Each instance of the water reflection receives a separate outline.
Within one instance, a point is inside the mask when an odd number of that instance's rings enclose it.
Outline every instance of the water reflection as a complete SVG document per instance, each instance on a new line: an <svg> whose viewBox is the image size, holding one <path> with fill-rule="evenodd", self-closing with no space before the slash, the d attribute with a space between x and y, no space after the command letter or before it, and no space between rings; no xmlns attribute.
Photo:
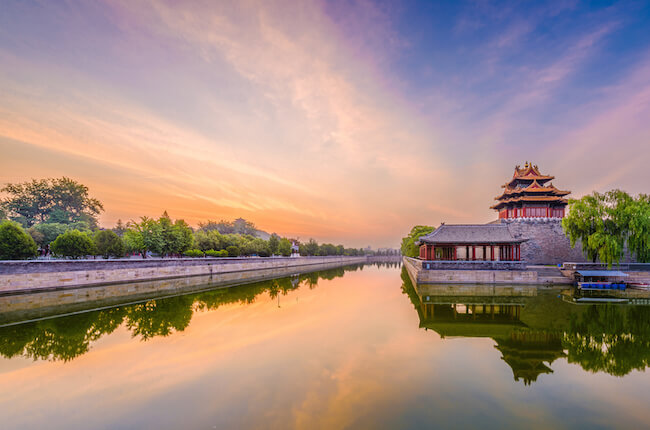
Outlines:
<svg viewBox="0 0 650 430"><path fill-rule="evenodd" d="M536 381L541 374L553 373L552 364L556 359L566 357L570 363L577 363L585 370L592 372L604 372L617 376L625 376L633 370L643 370L648 367L650 359L650 307L609 304L576 305L560 300L557 290L538 290L533 287L492 287L491 294L469 295L467 287L457 286L458 294L454 295L454 287L421 286L415 289L405 269L402 269L402 290L410 299L418 314L421 328L434 331L442 337L488 337L495 341L495 347L501 354L501 359L512 369L514 380L529 385Z"/></svg>
<svg viewBox="0 0 650 430"><path fill-rule="evenodd" d="M312 289L316 287L320 279L329 280L342 276L348 271L364 270L362 264L342 267L261 282L160 299L153 299L140 303L56 318L42 320L16 325L0 327L0 354L6 358L21 357L31 358L35 360L69 361L89 351L92 343L105 335L112 333L123 324L127 327L133 337L145 341L157 336L168 336L175 332L182 332L189 326L194 313L207 310L215 310L224 305L233 303L252 304L258 296L266 293L273 299L303 286ZM394 267L389 263L372 263L379 267Z"/></svg>

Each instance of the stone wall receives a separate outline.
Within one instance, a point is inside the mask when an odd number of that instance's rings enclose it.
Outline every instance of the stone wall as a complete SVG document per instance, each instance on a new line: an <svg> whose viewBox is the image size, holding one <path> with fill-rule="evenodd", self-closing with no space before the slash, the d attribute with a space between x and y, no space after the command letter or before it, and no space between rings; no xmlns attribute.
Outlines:
<svg viewBox="0 0 650 430"><path fill-rule="evenodd" d="M14 322L84 311L174 295L183 294L252 283L287 276L291 276L341 267L341 263L335 261L322 264L312 264L287 268L263 269L251 271L242 271L217 274L114 284L106 286L87 286L80 288L67 288L16 294L0 294L0 325Z"/></svg>
<svg viewBox="0 0 650 430"><path fill-rule="evenodd" d="M239 258L165 259L133 260L114 260L18 261L0 261L0 294L11 294L61 288L74 288L84 286L94 286L139 281L206 275L217 275L240 272L270 271L270 276L284 276L296 268L318 265L341 265L367 262L365 257L355 257L334 256L330 257L306 257L292 258L288 257L268 258Z"/></svg>
<svg viewBox="0 0 650 430"><path fill-rule="evenodd" d="M482 284L537 284L541 282L536 271L516 270L431 270L422 268L422 261L408 257L404 257L404 264L414 284L443 284L448 283L469 284L473 283Z"/></svg>
<svg viewBox="0 0 650 430"><path fill-rule="evenodd" d="M582 253L581 246L578 242L575 248L572 248L568 239L564 234L561 224L561 219L557 218L518 218L516 219L501 219L500 222L507 224L512 234L516 238L525 238L529 240L521 244L521 259L530 264L556 264L569 261L574 262L582 262L586 261Z"/></svg>

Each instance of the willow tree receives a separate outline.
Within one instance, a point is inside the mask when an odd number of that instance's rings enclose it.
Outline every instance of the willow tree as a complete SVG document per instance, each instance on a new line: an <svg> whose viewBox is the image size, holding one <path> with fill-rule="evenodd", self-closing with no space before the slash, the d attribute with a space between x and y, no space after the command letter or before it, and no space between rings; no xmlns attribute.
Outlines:
<svg viewBox="0 0 650 430"><path fill-rule="evenodd" d="M628 209L630 221L629 222L629 229L628 246L631 253L633 253L637 261L646 263L650 261L650 196L641 194Z"/></svg>
<svg viewBox="0 0 650 430"><path fill-rule="evenodd" d="M650 198L646 195L640 195L635 199L625 192L620 190L612 190L603 194L595 192L578 200L570 200L568 215L562 220L562 226L573 247L580 241L584 255L594 262L598 259L609 266L620 261L624 254L625 244L639 262L650 262Z"/></svg>
<svg viewBox="0 0 650 430"><path fill-rule="evenodd" d="M582 250L586 257L594 262L598 259L609 266L614 262L618 263L623 256L624 248L628 233L628 227L630 220L629 206L635 201L626 193L619 190L612 190L603 194L594 192L577 200L573 199L569 200L569 209L568 214L562 221L562 226L573 248L579 240L582 245Z"/></svg>

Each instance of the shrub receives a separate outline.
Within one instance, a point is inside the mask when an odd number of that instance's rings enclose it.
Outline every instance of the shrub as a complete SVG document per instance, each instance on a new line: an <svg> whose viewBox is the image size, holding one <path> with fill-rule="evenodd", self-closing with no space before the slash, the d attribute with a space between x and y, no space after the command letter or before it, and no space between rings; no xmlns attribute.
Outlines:
<svg viewBox="0 0 650 430"><path fill-rule="evenodd" d="M213 257L228 257L228 252L225 250L221 250L217 251L217 250L210 249L205 252L206 256Z"/></svg>
<svg viewBox="0 0 650 430"><path fill-rule="evenodd" d="M95 248L93 240L87 234L77 230L70 230L58 236L51 245L51 249L54 254L58 256L62 256L74 258L78 258L89 255L93 255L95 252Z"/></svg>
<svg viewBox="0 0 650 430"><path fill-rule="evenodd" d="M125 253L125 246L124 242L116 233L111 230L103 230L95 233L94 238L94 244L98 255L108 258L111 256L116 257L123 257Z"/></svg>
<svg viewBox="0 0 650 430"><path fill-rule="evenodd" d="M183 255L187 257L204 257L204 252L198 249L191 249L184 252Z"/></svg>
<svg viewBox="0 0 650 430"><path fill-rule="evenodd" d="M36 256L37 250L37 246L31 236L27 234L19 224L11 221L5 221L0 224L0 260L11 260L24 259Z"/></svg>
<svg viewBox="0 0 650 430"><path fill-rule="evenodd" d="M240 255L240 251L238 247L236 246L228 246L226 249L227 253L229 257L236 257Z"/></svg>

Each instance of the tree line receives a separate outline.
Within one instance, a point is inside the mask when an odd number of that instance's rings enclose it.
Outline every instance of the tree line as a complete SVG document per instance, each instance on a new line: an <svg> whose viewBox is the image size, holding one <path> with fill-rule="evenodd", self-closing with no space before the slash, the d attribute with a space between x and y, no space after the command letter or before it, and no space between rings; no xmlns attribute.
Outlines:
<svg viewBox="0 0 650 430"><path fill-rule="evenodd" d="M0 201L0 259L24 259L36 257L39 253L50 253L59 257L79 258L87 256L118 257L136 253L145 258L150 255L199 257L286 256L296 253L304 256L365 255L364 249L347 248L329 243L318 244L313 238L305 243L273 234L266 240L256 236L260 233L253 223L241 218L231 221L205 221L195 230L182 219L173 220L166 211L158 218L144 217L124 223L120 219L113 229L99 229L98 215L105 209L100 201L89 196L89 188L67 177L57 179L50 178L15 184L7 184L1 190L7 197Z"/></svg>

